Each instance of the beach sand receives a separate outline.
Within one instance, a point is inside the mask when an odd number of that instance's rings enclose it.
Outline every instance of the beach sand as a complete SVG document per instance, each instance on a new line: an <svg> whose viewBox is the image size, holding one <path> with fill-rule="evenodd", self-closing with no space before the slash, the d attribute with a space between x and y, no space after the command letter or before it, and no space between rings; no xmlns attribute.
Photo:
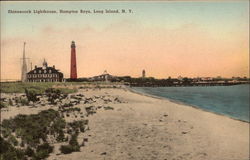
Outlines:
<svg viewBox="0 0 250 160"><path fill-rule="evenodd" d="M81 89L78 91L88 97L99 97L104 96L112 98L112 102L103 103L103 101L97 100L90 105L97 106L109 106L114 109L106 109L102 108L98 109L96 114L90 115L87 117L89 121L89 130L79 135L78 139L80 143L82 139L86 139L85 146L81 147L81 151L68 154L59 154L57 145L55 143L55 151L50 155L49 160L135 160L226 160L240 160L249 159L249 123L231 119L227 117L204 111L188 106L172 102L168 100L150 97L131 92L127 89L110 89ZM2 115L3 119L13 116L18 112L11 108L7 113ZM18 114L24 112L27 114L27 110L23 110L19 108ZM32 108L32 113L35 113L36 108ZM113 101L116 97L120 101Z"/></svg>

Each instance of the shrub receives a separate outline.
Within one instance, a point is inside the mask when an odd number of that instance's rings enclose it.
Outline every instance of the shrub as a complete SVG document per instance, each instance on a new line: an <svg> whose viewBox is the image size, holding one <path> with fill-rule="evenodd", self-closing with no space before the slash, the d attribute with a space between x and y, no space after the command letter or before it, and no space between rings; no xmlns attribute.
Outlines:
<svg viewBox="0 0 250 160"><path fill-rule="evenodd" d="M49 88L45 90L46 95L48 96L48 100L51 104L55 104L55 100L60 98L61 91L58 89L53 88Z"/></svg>
<svg viewBox="0 0 250 160"><path fill-rule="evenodd" d="M8 139L8 142L15 146L19 145L18 144L18 142L16 138L12 135L10 135Z"/></svg>
<svg viewBox="0 0 250 160"><path fill-rule="evenodd" d="M10 98L9 100L9 105L12 106L13 106L13 102Z"/></svg>
<svg viewBox="0 0 250 160"><path fill-rule="evenodd" d="M20 101L21 105L24 106L29 104L29 101L26 99L21 98Z"/></svg>
<svg viewBox="0 0 250 160"><path fill-rule="evenodd" d="M8 131L6 130L11 130L16 133L17 136L21 138L24 142L32 146L32 147L36 147L40 142L40 138L44 141L46 141L48 132L50 131L55 133L59 133L65 126L65 121L60 117L59 112L52 109L48 109L50 110L44 110L37 114L27 115L18 115L14 118L2 121L2 126L4 129L6 133ZM53 127L49 126L54 123Z"/></svg>
<svg viewBox="0 0 250 160"><path fill-rule="evenodd" d="M80 146L65 145L63 145L60 147L60 151L64 154L69 154L73 152L80 151Z"/></svg>
<svg viewBox="0 0 250 160"><path fill-rule="evenodd" d="M80 112L81 110L80 108L63 108L63 110L62 110L63 112L74 112L74 111ZM72 104L72 106L74 105ZM65 107L64 105L63 107ZM65 105L65 104L64 104Z"/></svg>
<svg viewBox="0 0 250 160"><path fill-rule="evenodd" d="M65 154L68 154L73 152L80 151L80 147L78 142L77 139L78 134L76 133L74 134L73 134L69 142L69 145L62 145L60 148L61 152Z"/></svg>
<svg viewBox="0 0 250 160"><path fill-rule="evenodd" d="M61 118L59 118L55 120L51 127L51 132L54 133L54 132L58 133L62 132L62 129L65 128L66 124L65 120Z"/></svg>
<svg viewBox="0 0 250 160"><path fill-rule="evenodd" d="M73 134L69 142L70 145L75 146L79 146L77 139L78 134Z"/></svg>
<svg viewBox="0 0 250 160"><path fill-rule="evenodd" d="M43 144L38 146L36 151L38 152L41 151L45 151L49 153L53 152L53 146L50 146L49 143L45 143Z"/></svg>
<svg viewBox="0 0 250 160"><path fill-rule="evenodd" d="M33 157L34 159L39 160L47 158L49 155L53 150L53 146L51 146L47 143L43 143L45 144L40 145L37 147L35 155Z"/></svg>
<svg viewBox="0 0 250 160"><path fill-rule="evenodd" d="M0 110L2 108L6 108L7 106L7 104L1 101L0 102Z"/></svg>
<svg viewBox="0 0 250 160"><path fill-rule="evenodd" d="M84 132L85 131L85 127L88 123L88 120L78 120L80 121L75 121L67 124L75 131L76 134L77 132L77 131L81 130L79 131Z"/></svg>
<svg viewBox="0 0 250 160"><path fill-rule="evenodd" d="M110 106L105 106L104 109L107 110L114 110L114 108Z"/></svg>
<svg viewBox="0 0 250 160"><path fill-rule="evenodd" d="M74 105L71 103L66 103L62 105L63 109L65 107L70 107Z"/></svg>
<svg viewBox="0 0 250 160"><path fill-rule="evenodd" d="M39 98L37 98L37 96L39 93L39 91L35 89L32 88L28 89L26 87L25 92L25 93L27 97L28 101L30 101L35 102L39 100Z"/></svg>
<svg viewBox="0 0 250 160"><path fill-rule="evenodd" d="M62 129L60 132L59 130L59 134L56 139L57 141L61 142L65 141L64 131L63 133Z"/></svg>
<svg viewBox="0 0 250 160"><path fill-rule="evenodd" d="M0 148L1 148L0 150L1 160L24 160L26 159L24 155L24 153L21 149L17 149L13 147L10 143L6 141L1 137L0 138Z"/></svg>
<svg viewBox="0 0 250 160"><path fill-rule="evenodd" d="M73 149L71 145L63 145L60 147L60 151L64 154L69 154L73 152Z"/></svg>
<svg viewBox="0 0 250 160"><path fill-rule="evenodd" d="M28 147L27 147L25 151L25 155L26 155L30 157L34 156L35 154L34 150L32 148Z"/></svg>
<svg viewBox="0 0 250 160"><path fill-rule="evenodd" d="M10 134L11 136L11 130L7 128L8 129L4 128L2 130L2 134L4 138L7 138Z"/></svg>

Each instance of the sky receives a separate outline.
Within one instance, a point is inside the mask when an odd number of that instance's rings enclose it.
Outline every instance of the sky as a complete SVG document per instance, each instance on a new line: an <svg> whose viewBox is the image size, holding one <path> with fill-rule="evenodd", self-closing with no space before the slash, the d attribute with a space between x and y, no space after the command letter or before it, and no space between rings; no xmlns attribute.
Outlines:
<svg viewBox="0 0 250 160"><path fill-rule="evenodd" d="M63 1L53 2L46 1L42 2L1 2L1 79L21 79L21 61L23 49L23 43L26 42L26 55L29 59L27 61L30 70L30 62L34 65L41 66L44 58L50 66L54 65L68 78L70 74L70 49L71 41L75 41L76 45L77 67L78 77L89 77L101 74L106 70L112 75L121 76L125 76L140 77L143 69L146 71L146 76L160 78L176 77L180 76L185 77L214 77L218 76L227 77L238 76L242 77L245 76L249 77L249 1L211 1L163 1L155 2L151 1L143 2L142 1L136 2L129 1L125 2L105 2L101 1L91 2L82 1L72 2ZM39 14L35 13L8 13L8 10L15 10L19 11L30 10L54 10L58 13L43 13ZM77 13L79 14L59 13L60 10L91 10L91 14ZM93 10L106 10L104 9L119 10L125 9L127 13L93 13Z"/></svg>

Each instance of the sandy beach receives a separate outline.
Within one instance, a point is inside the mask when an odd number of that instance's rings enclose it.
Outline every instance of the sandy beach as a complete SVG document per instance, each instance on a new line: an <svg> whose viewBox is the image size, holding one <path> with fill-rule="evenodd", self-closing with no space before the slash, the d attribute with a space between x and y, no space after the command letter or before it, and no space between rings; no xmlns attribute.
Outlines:
<svg viewBox="0 0 250 160"><path fill-rule="evenodd" d="M78 138L79 144L85 138L84 146L80 148L80 152L74 152L70 154L61 154L58 148L58 144L54 144L55 148L53 153L49 156L48 160L107 160L111 159L116 160L127 160L131 159L146 160L236 160L242 160L249 159L249 123L236 120L223 116L207 112L188 106L172 102L168 100L155 98L139 94L132 92L125 88L108 88L106 89L79 89L77 94L82 94L86 97L92 97L93 101L91 105L95 107L96 113L87 117L89 130L79 135ZM2 119L7 119L18 114L27 114L36 113L44 109L52 108L56 110L57 106L47 106L40 108L30 108L20 107L18 108L10 107L8 111L2 112ZM73 107L83 108L90 105L81 103ZM110 100L108 101L100 100L100 96ZM75 119L71 117L66 121L72 121ZM102 107L109 106L109 108Z"/></svg>

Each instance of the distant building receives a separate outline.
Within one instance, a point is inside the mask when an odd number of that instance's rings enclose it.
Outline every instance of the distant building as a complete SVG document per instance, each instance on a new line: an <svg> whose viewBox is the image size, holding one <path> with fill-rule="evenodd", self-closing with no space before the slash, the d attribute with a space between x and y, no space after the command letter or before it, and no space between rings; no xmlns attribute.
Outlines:
<svg viewBox="0 0 250 160"><path fill-rule="evenodd" d="M59 70L55 69L55 68L54 64L53 67L48 67L47 63L44 59L43 65L44 66L40 67L35 66L35 68L29 72L27 74L27 81L30 82L62 82L63 80L63 73L59 72Z"/></svg>
<svg viewBox="0 0 250 160"><path fill-rule="evenodd" d="M181 77L180 75L177 79L180 81L184 80L183 79L182 75Z"/></svg>
<svg viewBox="0 0 250 160"><path fill-rule="evenodd" d="M106 69L103 74L96 76L90 78L90 80L95 81L109 81L115 77L107 73Z"/></svg>
<svg viewBox="0 0 250 160"><path fill-rule="evenodd" d="M146 73L144 69L142 72L142 78L145 78L146 77Z"/></svg>
<svg viewBox="0 0 250 160"><path fill-rule="evenodd" d="M201 77L201 80L204 81L210 81L214 79L211 77Z"/></svg>

